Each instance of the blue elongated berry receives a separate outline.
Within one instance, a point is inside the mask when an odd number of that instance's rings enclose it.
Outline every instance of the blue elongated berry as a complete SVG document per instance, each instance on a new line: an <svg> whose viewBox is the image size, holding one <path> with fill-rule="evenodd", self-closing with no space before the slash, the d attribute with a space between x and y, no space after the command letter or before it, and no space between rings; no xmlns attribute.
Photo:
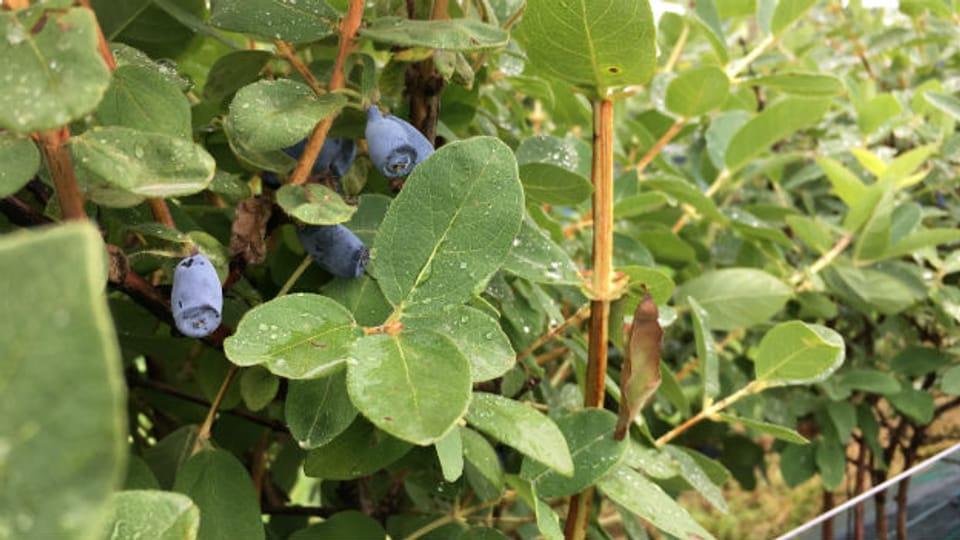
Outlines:
<svg viewBox="0 0 960 540"><path fill-rule="evenodd" d="M430 156L435 150L423 134L407 122L389 114L384 116L376 106L372 106L367 109L368 118L365 133L369 155L375 167L387 178L400 178L409 175L416 166Z"/></svg>
<svg viewBox="0 0 960 540"><path fill-rule="evenodd" d="M208 258L200 253L183 259L177 264L174 274L171 301L173 318L178 329L186 336L198 338L208 336L218 328L221 322L223 300L221 284L215 269Z"/></svg>
<svg viewBox="0 0 960 540"><path fill-rule="evenodd" d="M320 266L335 276L346 278L356 278L361 276L369 259L369 253L361 240L348 228L340 224L334 225L308 225L297 231L298 238L306 251L311 255Z"/></svg>
<svg viewBox="0 0 960 540"><path fill-rule="evenodd" d="M353 162L356 154L356 144L352 139L326 138L312 169L312 174L322 174L328 171L338 178L346 174ZM295 159L301 159L307 140L303 139L294 145L283 149L286 154Z"/></svg>
<svg viewBox="0 0 960 540"><path fill-rule="evenodd" d="M260 177L263 185L272 189L277 190L282 187L282 183L280 179L275 172L268 171L264 171Z"/></svg>

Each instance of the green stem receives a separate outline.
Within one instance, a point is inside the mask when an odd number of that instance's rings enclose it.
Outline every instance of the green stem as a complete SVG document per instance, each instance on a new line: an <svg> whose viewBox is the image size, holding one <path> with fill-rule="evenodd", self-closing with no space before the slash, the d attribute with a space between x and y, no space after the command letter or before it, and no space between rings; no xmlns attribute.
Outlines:
<svg viewBox="0 0 960 540"><path fill-rule="evenodd" d="M294 271L278 292L276 296L279 297L287 294L296 282L299 279L309 266L313 260L312 256L307 255L298 267Z"/></svg>
<svg viewBox="0 0 960 540"><path fill-rule="evenodd" d="M745 387L723 399L703 409L683 423L677 426L657 439L656 444L658 447L663 446L703 420L711 417L742 398L762 391L771 386L768 382L760 380L754 380Z"/></svg>

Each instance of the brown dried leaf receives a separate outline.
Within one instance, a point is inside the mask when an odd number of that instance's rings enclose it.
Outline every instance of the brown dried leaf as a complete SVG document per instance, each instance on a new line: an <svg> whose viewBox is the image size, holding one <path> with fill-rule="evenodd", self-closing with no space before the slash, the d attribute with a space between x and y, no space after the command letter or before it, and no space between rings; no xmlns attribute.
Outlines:
<svg viewBox="0 0 960 540"><path fill-rule="evenodd" d="M660 368L660 356L663 331L658 321L658 307L648 292L636 309L630 330L620 384L621 394L620 408L615 435L616 440L623 440L632 421L641 410L649 398L654 395L661 381Z"/></svg>
<svg viewBox="0 0 960 540"><path fill-rule="evenodd" d="M256 197L241 201L236 207L236 219L232 225L230 247L231 258L239 255L247 264L259 264L265 260L266 252L266 226L272 212L272 202L266 198Z"/></svg>

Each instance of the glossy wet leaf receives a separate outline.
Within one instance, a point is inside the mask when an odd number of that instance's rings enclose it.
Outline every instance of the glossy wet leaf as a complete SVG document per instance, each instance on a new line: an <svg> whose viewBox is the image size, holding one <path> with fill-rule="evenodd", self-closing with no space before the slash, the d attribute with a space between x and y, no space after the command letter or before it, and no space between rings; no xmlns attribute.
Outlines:
<svg viewBox="0 0 960 540"><path fill-rule="evenodd" d="M511 273L537 283L558 283L579 285L582 281L575 265L568 254L537 226L529 216L525 216L520 228L520 232L514 241L507 259L504 263L504 269Z"/></svg>
<svg viewBox="0 0 960 540"><path fill-rule="evenodd" d="M0 468L0 528L9 538L74 538L83 540L99 538L111 493L120 487L126 467L127 429L125 396L120 354L111 316L104 293L107 273L103 245L98 229L86 223L65 225L5 234L0 242L0 291L4 299L0 312L0 379L3 383L0 406L5 418L2 429L3 459ZM64 449L69 447L69 459L64 459Z"/></svg>
<svg viewBox="0 0 960 540"><path fill-rule="evenodd" d="M694 117L702 115L721 106L727 98L729 90L729 79L723 70L714 66L703 66L694 68L683 72L670 81L666 91L665 104L669 111L682 117Z"/></svg>
<svg viewBox="0 0 960 540"><path fill-rule="evenodd" d="M211 7L210 24L222 29L259 36L269 41L280 39L292 42L306 42L319 40L334 33L339 15L324 0L299 0L295 2L280 0L213 0Z"/></svg>
<svg viewBox="0 0 960 540"><path fill-rule="evenodd" d="M318 121L338 112L346 104L346 98L339 94L325 94L319 97L306 84L287 79L262 80L246 86L239 90L230 104L229 115L232 130L243 146L255 151L269 151L291 146L308 136Z"/></svg>
<svg viewBox="0 0 960 540"><path fill-rule="evenodd" d="M100 101L110 82L110 74L97 49L97 24L92 10L73 8L46 12L47 6L41 4L31 8L15 11L4 10L0 16L0 65L4 66L4 77L0 83L0 127L22 134L60 127L92 111ZM45 23L38 26L38 20L45 17Z"/></svg>
<svg viewBox="0 0 960 540"><path fill-rule="evenodd" d="M523 198L513 154L505 144L491 137L478 137L445 145L415 169L386 213L371 251L371 270L391 304L405 310L426 310L462 302L487 281L506 259L523 217Z"/></svg>
<svg viewBox="0 0 960 540"><path fill-rule="evenodd" d="M40 165L40 153L36 146L29 138L8 133L0 134L0 198L16 193L38 172Z"/></svg>
<svg viewBox="0 0 960 540"><path fill-rule="evenodd" d="M693 297L708 314L711 328L718 330L731 330L766 322L784 306L792 294L791 288L777 278L760 270L749 268L730 268L705 272L700 276L682 284L675 293L677 298Z"/></svg>
<svg viewBox="0 0 960 540"><path fill-rule="evenodd" d="M324 295L337 301L351 312L358 325L369 327L382 325L391 313L393 308L385 298L376 281L366 275L353 279L335 278L326 284L321 290Z"/></svg>
<svg viewBox="0 0 960 540"><path fill-rule="evenodd" d="M580 491L595 482L620 463L627 449L627 440L616 441L613 437L613 432L616 425L616 417L612 412L600 409L588 408L569 414L558 419L557 424L565 438L574 464L574 476L567 477L528 457L524 459L520 475L535 485L539 495L550 498L567 496Z"/></svg>
<svg viewBox="0 0 960 540"><path fill-rule="evenodd" d="M471 426L516 449L525 455L547 466L565 476L573 476L574 468L570 452L563 434L553 421L533 408L516 401L494 394L475 392L465 419Z"/></svg>
<svg viewBox="0 0 960 540"><path fill-rule="evenodd" d="M741 168L754 158L767 152L774 143L802 129L815 125L830 107L830 101L825 99L809 99L794 97L788 97L770 105L743 125L731 138L725 154L724 161L727 167L734 171Z"/></svg>
<svg viewBox="0 0 960 540"><path fill-rule="evenodd" d="M769 435L784 441L796 444L805 444L809 442L807 439L794 430L783 426L766 422L720 413L718 419L731 424L740 424L757 432Z"/></svg>
<svg viewBox="0 0 960 540"><path fill-rule="evenodd" d="M471 381L482 382L500 377L516 364L516 355L510 342L497 320L477 309L469 306L451 306L438 313L424 313L401 320L407 329L424 329L442 334L451 339L470 364Z"/></svg>
<svg viewBox="0 0 960 540"><path fill-rule="evenodd" d="M313 183L302 185L285 184L276 193L277 204L289 215L306 224L323 225L332 225L346 222L356 212L357 208L346 203L340 195L325 185Z"/></svg>
<svg viewBox="0 0 960 540"><path fill-rule="evenodd" d="M198 508L189 497L182 494L156 490L133 490L116 492L111 499L111 512L104 530L103 538L111 540L136 540L144 538L159 540L193 540L197 538L200 516Z"/></svg>
<svg viewBox="0 0 960 540"><path fill-rule="evenodd" d="M332 480L348 480L369 475L399 459L412 448L411 444L393 437L379 430L363 418L357 418L346 430L330 442L307 453L303 466L304 472L309 476Z"/></svg>
<svg viewBox="0 0 960 540"><path fill-rule="evenodd" d="M213 178L216 164L212 156L202 147L189 140L164 134L144 132L125 127L111 126L91 129L69 140L69 148L81 187L91 191L103 187L129 193L136 197L164 198L182 196L197 193L207 188Z"/></svg>
<svg viewBox="0 0 960 540"><path fill-rule="evenodd" d="M452 51L471 51L504 47L508 42L509 34L501 28L473 19L421 20L397 17L380 17L359 31L361 36L376 42L401 47L419 47Z"/></svg>
<svg viewBox="0 0 960 540"><path fill-rule="evenodd" d="M728 512L728 506L720 487L715 483L701 466L700 462L690 453L683 448L667 444L662 450L667 454L678 464L681 477L716 509L724 513Z"/></svg>
<svg viewBox="0 0 960 540"><path fill-rule="evenodd" d="M664 492L662 488L649 480L644 475L622 465L598 482L597 486L601 492L617 504L663 531L680 538L701 538L705 540L715 538L701 526L672 498Z"/></svg>
<svg viewBox="0 0 960 540"><path fill-rule="evenodd" d="M302 448L310 449L325 445L345 431L353 422L358 413L349 396L346 386L346 370L341 370L324 377L314 379L290 381L285 402L284 417L292 435Z"/></svg>
<svg viewBox="0 0 960 540"><path fill-rule="evenodd" d="M351 350L347 376L347 386L351 399L363 415L381 429L398 438L420 445L431 444L446 434L466 411L470 398L471 381L469 362L453 342L441 333L420 329L403 330L397 337L384 334L367 336L358 340Z"/></svg>
<svg viewBox="0 0 960 540"><path fill-rule="evenodd" d="M264 540L265 533L256 492L251 478L243 464L228 451L216 449L206 449L194 455L184 463L177 475L173 491L189 496L200 510L200 526L196 540L213 540L221 538L242 538L252 540Z"/></svg>
<svg viewBox="0 0 960 540"><path fill-rule="evenodd" d="M319 295L302 293L289 295L273 299L250 310L243 316L234 334L224 341L224 351L228 359L239 366L262 365L276 375L294 379L320 377L344 367L351 345L362 334L349 312L334 300Z"/></svg>
<svg viewBox="0 0 960 540"><path fill-rule="evenodd" d="M159 133L181 138L189 139L192 133L190 103L177 84L154 67L134 64L121 65L114 71L111 83L94 114L98 122L103 125L123 126L143 131Z"/></svg>
<svg viewBox="0 0 960 540"><path fill-rule="evenodd" d="M790 321L778 324L766 333L758 346L755 363L757 379L775 383L794 384L807 384L825 379L842 364L845 356L845 345L842 337L832 329L819 325L804 323L800 321Z"/></svg>
<svg viewBox="0 0 960 540"><path fill-rule="evenodd" d="M591 91L596 95L604 95L608 89L632 85L646 84L653 77L656 61L655 26L649 3L645 1L607 0L530 0L527 4L521 29L521 39L525 44L530 63L551 76Z"/></svg>

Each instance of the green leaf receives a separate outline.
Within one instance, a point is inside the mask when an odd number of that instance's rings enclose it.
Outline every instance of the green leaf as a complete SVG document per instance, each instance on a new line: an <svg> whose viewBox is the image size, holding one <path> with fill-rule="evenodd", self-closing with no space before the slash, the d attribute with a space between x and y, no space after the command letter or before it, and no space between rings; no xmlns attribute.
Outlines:
<svg viewBox="0 0 960 540"><path fill-rule="evenodd" d="M693 7L693 16L695 21L705 30L705 34L711 45L723 63L727 62L728 58L728 52L726 44L726 36L722 26L721 20L714 0L700 0L695 3Z"/></svg>
<svg viewBox="0 0 960 540"><path fill-rule="evenodd" d="M708 314L711 328L718 330L732 330L766 322L784 306L792 294L792 290L780 280L762 271L749 268L733 268L706 272L700 276L681 285L675 293L676 297L682 299L693 297Z"/></svg>
<svg viewBox="0 0 960 540"><path fill-rule="evenodd" d="M883 253L881 258L887 259L900 257L911 254L922 249L951 243L960 242L960 230L948 228L936 228L932 229L922 229L911 232L888 247Z"/></svg>
<svg viewBox="0 0 960 540"><path fill-rule="evenodd" d="M823 380L841 366L845 355L845 346L842 337L834 331L824 326L804 323L800 321L789 321L778 324L765 334L758 346L755 363L757 379L773 383L792 384L806 384Z"/></svg>
<svg viewBox="0 0 960 540"><path fill-rule="evenodd" d="M593 190L592 184L585 178L576 173L548 163L528 163L519 166L519 173L526 196L535 201L547 204L570 206L576 205L590 197Z"/></svg>
<svg viewBox="0 0 960 540"><path fill-rule="evenodd" d="M340 370L324 377L315 379L290 381L285 401L284 417L292 435L302 448L310 449L325 445L345 431L353 422L358 412L349 397L346 386L346 370Z"/></svg>
<svg viewBox="0 0 960 540"><path fill-rule="evenodd" d="M787 224L796 236L809 246L818 252L825 253L832 247L833 241L831 236L824 224L816 220L802 216L791 215L784 218Z"/></svg>
<svg viewBox="0 0 960 540"><path fill-rule="evenodd" d="M479 491L476 483L481 482L491 487L491 498L497 497L502 491L504 483L504 473L502 465L498 456L492 445L480 434L466 427L459 428L465 462L465 471L469 480L475 491ZM485 500L488 498L480 496Z"/></svg>
<svg viewBox="0 0 960 540"><path fill-rule="evenodd" d="M683 479L688 483L715 508L724 513L728 512L728 506L720 489L711 479L706 472L694 458L682 448L670 445L666 445L663 449L679 466L680 473Z"/></svg>
<svg viewBox="0 0 960 540"><path fill-rule="evenodd" d="M626 219L639 217L658 209L664 205L667 201L667 197L660 193L656 192L643 193L626 197L615 202L614 209L614 219Z"/></svg>
<svg viewBox="0 0 960 540"><path fill-rule="evenodd" d="M915 389L911 387L906 387L899 393L886 396L887 399L894 408L912 421L920 425L925 425L931 422L933 418L935 410L935 403L933 395L926 391Z"/></svg>
<svg viewBox="0 0 960 540"><path fill-rule="evenodd" d="M960 122L960 100L954 96L938 92L927 91L923 94L929 104L955 120Z"/></svg>
<svg viewBox="0 0 960 540"><path fill-rule="evenodd" d="M289 536L287 540L382 540L386 539L386 533L380 523L371 517L359 511L353 510L347 510L335 514L325 519L320 523L315 523L303 529L296 531Z"/></svg>
<svg viewBox="0 0 960 540"><path fill-rule="evenodd" d="M385 298L377 283L366 274L358 278L334 278L326 284L320 291L325 295L339 302L351 312L358 325L369 327L378 326L384 323L393 310Z"/></svg>
<svg viewBox="0 0 960 540"><path fill-rule="evenodd" d="M189 458L195 443L198 432L198 425L187 425L181 427L159 440L156 445L144 449L143 457L156 477L162 489L169 489L173 486L177 472L185 461Z"/></svg>
<svg viewBox="0 0 960 540"><path fill-rule="evenodd" d="M356 212L357 208L346 203L340 195L325 185L314 183L303 185L284 184L276 193L277 204L289 215L304 223L319 225L332 225L346 222Z"/></svg>
<svg viewBox="0 0 960 540"><path fill-rule="evenodd" d="M663 531L679 538L701 538L706 540L715 538L694 520L673 498L665 493L662 488L649 480L641 474L626 466L621 466L598 482L597 487L614 502Z"/></svg>
<svg viewBox="0 0 960 540"><path fill-rule="evenodd" d="M357 418L345 431L332 441L308 452L303 465L304 471L308 476L331 480L347 480L367 476L389 465L403 456L411 449L412 445L383 433L363 418Z"/></svg>
<svg viewBox="0 0 960 540"><path fill-rule="evenodd" d="M723 70L714 66L700 66L681 73L675 78L671 80L666 90L665 105L670 112L686 118L700 116L723 105L729 94L729 79Z"/></svg>
<svg viewBox="0 0 960 540"><path fill-rule="evenodd" d="M820 474L824 489L831 491L838 489L842 484L845 477L846 467L846 459L845 450L843 445L829 438L824 438L817 442L815 449L815 461Z"/></svg>
<svg viewBox="0 0 960 540"><path fill-rule="evenodd" d="M723 413L719 413L718 418L726 423L740 424L748 428L764 434L770 435L778 439L788 442L798 444L807 444L809 441L797 432L786 427L757 420L739 417Z"/></svg>
<svg viewBox="0 0 960 540"><path fill-rule="evenodd" d="M216 164L212 156L202 147L189 140L164 134L144 132L125 127L114 126L93 128L78 136L71 137L68 144L79 182L90 191L102 187L120 190L138 197L165 198L194 194L206 189L213 178Z"/></svg>
<svg viewBox="0 0 960 540"><path fill-rule="evenodd" d="M190 103L177 84L154 67L134 64L127 64L116 68L110 85L94 114L99 124L128 127L142 131L163 134L190 140L192 132Z"/></svg>
<svg viewBox="0 0 960 540"><path fill-rule="evenodd" d="M505 47L510 35L499 27L472 19L420 20L396 17L380 17L359 32L361 36L377 42L400 47L419 47L452 51L472 51Z"/></svg>
<svg viewBox="0 0 960 540"><path fill-rule="evenodd" d="M791 72L751 78L746 80L742 84L753 86L760 86L803 97L826 97L833 96L843 93L845 89L843 82L838 77L816 73Z"/></svg>
<svg viewBox="0 0 960 540"><path fill-rule="evenodd" d="M567 253L559 246L526 215L521 223L520 232L513 242L512 247L503 267L506 271L537 283L552 283L578 285L582 282L576 266Z"/></svg>
<svg viewBox="0 0 960 540"><path fill-rule="evenodd" d="M732 171L737 171L758 155L765 154L774 143L802 129L816 125L829 108L831 101L826 99L808 99L796 97L788 97L769 106L742 126L733 136L728 144L724 159L727 167Z"/></svg>
<svg viewBox="0 0 960 540"><path fill-rule="evenodd" d="M617 419L612 412L600 409L588 408L561 417L557 420L557 424L566 440L574 466L574 476L566 477L529 457L524 459L520 475L534 485L539 495L547 498L567 496L580 491L598 480L619 464L625 454L627 447L627 440L616 441L612 438Z"/></svg>
<svg viewBox="0 0 960 540"><path fill-rule="evenodd" d="M848 401L831 401L826 405L827 413L836 429L839 443L846 445L857 423L855 405Z"/></svg>
<svg viewBox="0 0 960 540"><path fill-rule="evenodd" d="M770 30L772 34L777 35L781 33L813 6L816 4L816 0L779 0L776 5L773 12L770 24Z"/></svg>
<svg viewBox="0 0 960 540"><path fill-rule="evenodd" d="M324 0L300 0L293 2L282 0L213 0L211 8L210 24L222 29L254 35L270 41L279 39L291 42L305 42L316 41L331 35L335 32L338 15Z"/></svg>
<svg viewBox="0 0 960 540"><path fill-rule="evenodd" d="M82 117L93 110L100 101L110 82L110 74L97 49L97 24L92 10L80 8L47 11L47 6L41 4L28 9L15 11L4 10L0 17L0 62L7 75L0 87L0 127L21 133L54 129Z"/></svg>
<svg viewBox="0 0 960 540"><path fill-rule="evenodd" d="M450 482L454 482L459 479L463 472L464 463L463 446L459 429L452 429L445 435L436 441L434 445L445 481Z"/></svg>
<svg viewBox="0 0 960 540"><path fill-rule="evenodd" d="M332 93L317 96L306 84L287 79L257 81L242 88L237 92L229 107L229 120L234 133L244 147L256 151L276 150L293 145L308 136L319 121L338 112L347 102L346 96Z"/></svg>
<svg viewBox="0 0 960 540"><path fill-rule="evenodd" d="M849 389L881 394L892 394L897 393L901 390L901 386L897 379L892 374L873 369L854 369L843 373L837 377L837 383L840 387Z"/></svg>
<svg viewBox="0 0 960 540"><path fill-rule="evenodd" d="M952 395L960 395L960 366L955 366L946 370L945 370L940 380L940 388L942 392Z"/></svg>
<svg viewBox="0 0 960 540"><path fill-rule="evenodd" d="M363 414L379 428L396 437L420 445L431 444L446 434L466 411L470 399L471 383L469 362L453 342L441 333L420 329L401 332L398 336L382 334L363 337L356 342L351 350L347 376L347 387L352 401Z"/></svg>
<svg viewBox="0 0 960 540"><path fill-rule="evenodd" d="M906 283L891 274L870 268L861 269L849 264L835 264L822 273L828 287L856 308L867 313L874 309L886 315L898 313L909 307L917 301L916 295Z"/></svg>
<svg viewBox="0 0 960 540"><path fill-rule="evenodd" d="M200 509L200 526L196 540L214 540L224 538L240 538L252 540L263 540L266 536L261 518L260 508L251 478L243 464L227 450L207 449L196 454L186 461L178 472L173 491L188 495Z"/></svg>
<svg viewBox="0 0 960 540"><path fill-rule="evenodd" d="M728 220L720 211L711 198L707 196L689 182L680 178L672 177L653 177L644 179L641 183L643 187L667 194L686 204L692 206L697 212L713 221L724 223Z"/></svg>
<svg viewBox="0 0 960 540"><path fill-rule="evenodd" d="M896 97L888 92L877 96L856 107L857 109L857 121L862 131L866 135L873 134L890 120L902 113L902 107Z"/></svg>
<svg viewBox="0 0 960 540"><path fill-rule="evenodd" d="M537 461L566 476L574 476L574 466L564 435L554 422L536 410L521 403L495 394L475 392L466 418L472 426Z"/></svg>
<svg viewBox="0 0 960 540"><path fill-rule="evenodd" d="M816 163L823 171L832 185L833 191L847 206L852 208L855 204L863 198L868 188L859 177L839 162L835 160L824 156L816 157Z"/></svg>
<svg viewBox="0 0 960 540"><path fill-rule="evenodd" d="M475 308L467 306L448 306L439 312L426 312L403 318L402 322L407 329L422 329L442 334L448 337L467 359L470 365L471 380L476 383L491 380L501 376L516 364L516 354L507 336L503 331L498 321L487 314Z"/></svg>
<svg viewBox="0 0 960 540"><path fill-rule="evenodd" d="M518 494L521 500L529 507L533 508L536 520L536 524L542 536L548 540L564 540L564 535L560 525L559 518L551 506L542 500L538 495L534 486L530 483L516 475L507 475L506 479L509 484Z"/></svg>
<svg viewBox="0 0 960 540"><path fill-rule="evenodd" d="M704 399L712 399L720 393L719 376L719 360L717 348L709 324L709 315L696 301L693 297L686 297L686 303L690 306L693 323L697 357L700 361L704 388Z"/></svg>
<svg viewBox="0 0 960 540"><path fill-rule="evenodd" d="M271 150L260 150L250 147L243 136L236 131L230 116L223 118L223 130L230 148L241 163L250 168L263 169L277 173L286 174L296 165L296 161L279 149Z"/></svg>
<svg viewBox="0 0 960 540"><path fill-rule="evenodd" d="M478 137L445 145L423 163L417 166L388 210L371 251L371 271L387 298L398 310L436 307L463 302L485 283L506 259L523 217L523 197L513 154L505 144L491 137Z"/></svg>
<svg viewBox="0 0 960 540"><path fill-rule="evenodd" d="M148 490L132 490L115 493L111 499L112 512L106 524L102 538L108 538L112 540L137 540L143 538L149 538L155 540L191 540L197 538L200 516L198 508L189 497L176 493Z"/></svg>
<svg viewBox="0 0 960 540"><path fill-rule="evenodd" d="M658 305L663 305L668 302L675 288L673 280L665 273L657 269L640 266L625 266L623 267L617 267L616 271L626 275L629 279L629 283L631 291L638 293L642 299L643 292L649 292Z"/></svg>
<svg viewBox="0 0 960 540"><path fill-rule="evenodd" d="M5 197L13 194L18 191L37 174L40 166L40 154L35 144L28 138L9 133L2 133L0 137L0 197Z"/></svg>
<svg viewBox="0 0 960 540"><path fill-rule="evenodd" d="M815 445L787 445L780 455L780 468L781 474L787 486L792 488L797 486L813 476L816 472L815 457L816 450Z"/></svg>
<svg viewBox="0 0 960 540"><path fill-rule="evenodd" d="M905 349L889 360L890 369L895 373L911 377L919 377L939 370L952 362L953 356L942 350L927 347L913 346Z"/></svg>
<svg viewBox="0 0 960 540"><path fill-rule="evenodd" d="M913 174L921 166L935 153L939 150L939 144L929 144L913 148L897 156L885 169L878 177L877 182L889 181L893 181L899 189L913 184L908 182ZM912 182L922 180L922 176Z"/></svg>
<svg viewBox="0 0 960 540"><path fill-rule="evenodd" d="M262 367L254 366L244 370L240 378L240 390L243 401L247 408L252 411L259 411L271 403L276 396L281 381L274 375Z"/></svg>
<svg viewBox="0 0 960 540"><path fill-rule="evenodd" d="M98 538L111 493L121 486L126 468L127 438L126 402L121 370L121 358L104 292L107 272L103 244L98 229L86 223L55 226L4 235L0 240L0 294L2 298L0 334L0 408L3 412L2 461L0 465L0 528L9 538L67 538L84 540Z"/></svg>
<svg viewBox="0 0 960 540"><path fill-rule="evenodd" d="M463 532L455 540L509 540L505 534L496 529L488 527L475 527Z"/></svg>
<svg viewBox="0 0 960 540"><path fill-rule="evenodd" d="M884 184L875 184L870 190L876 189L881 191L880 198L873 207L868 219L861 230L854 247L854 257L855 261L873 260L882 256L887 249L890 243L893 210L894 206L894 189L891 181Z"/></svg>
<svg viewBox="0 0 960 540"><path fill-rule="evenodd" d="M219 57L211 67L202 94L205 100L219 101L233 94L245 86L255 82L258 78L260 73L272 57L270 51L256 50L242 50L229 53Z"/></svg>
<svg viewBox="0 0 960 540"><path fill-rule="evenodd" d="M345 364L351 345L362 334L348 311L335 301L319 295L302 293L283 296L255 307L244 314L234 334L224 340L224 351L228 359L239 366L263 365L275 375L295 379L302 379L320 377L342 368Z"/></svg>
<svg viewBox="0 0 960 540"><path fill-rule="evenodd" d="M603 96L611 88L646 84L653 76L656 65L655 25L648 1L602 0L528 0L520 32L525 43L529 63L551 76L590 90L596 95ZM629 49L623 46L629 42Z"/></svg>

